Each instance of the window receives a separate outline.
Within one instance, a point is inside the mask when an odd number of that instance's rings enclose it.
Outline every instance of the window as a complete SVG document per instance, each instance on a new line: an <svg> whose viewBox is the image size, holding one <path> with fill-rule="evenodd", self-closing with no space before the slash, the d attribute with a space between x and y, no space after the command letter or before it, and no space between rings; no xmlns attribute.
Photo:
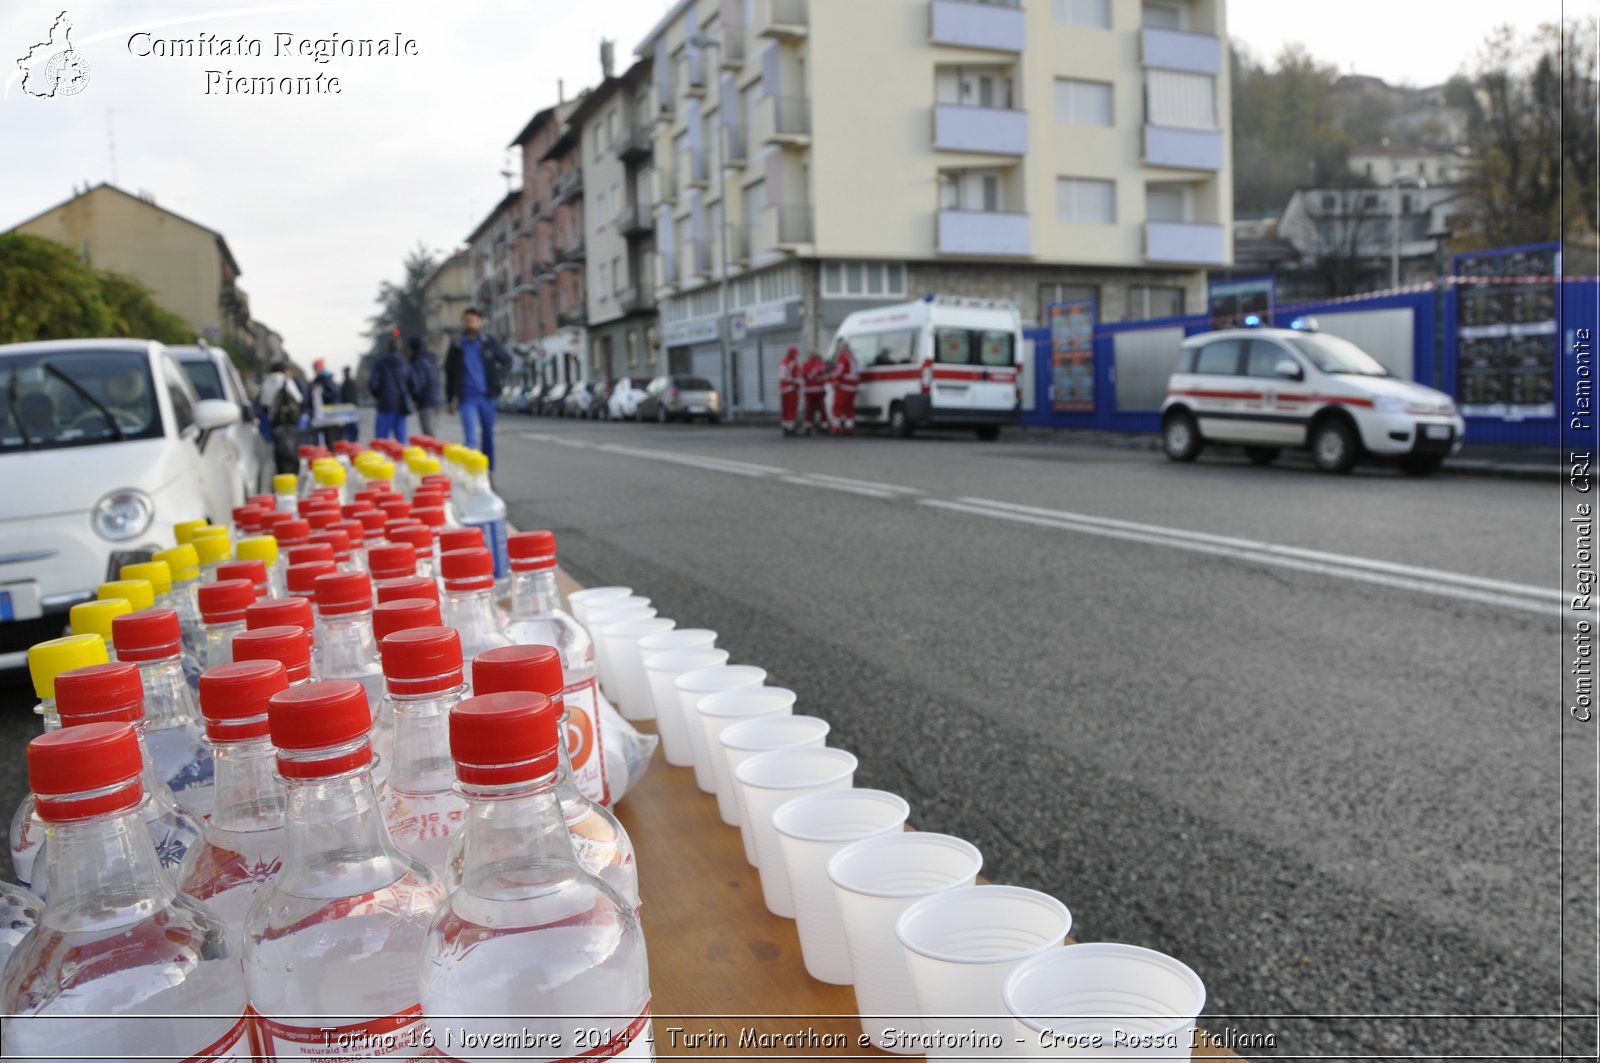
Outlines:
<svg viewBox="0 0 1600 1063"><path fill-rule="evenodd" d="M626 343L627 365L630 370L638 365L638 334L630 329L626 334Z"/></svg>
<svg viewBox="0 0 1600 1063"><path fill-rule="evenodd" d="M1187 6L1183 4L1153 0L1146 0L1142 7L1142 24L1147 27L1179 31L1186 30L1188 26L1187 13Z"/></svg>
<svg viewBox="0 0 1600 1063"><path fill-rule="evenodd" d="M609 143L615 143L617 138L618 132L619 114L617 108L613 107L608 113L606 121L607 138Z"/></svg>
<svg viewBox="0 0 1600 1063"><path fill-rule="evenodd" d="M1078 178L1059 178L1058 183L1058 217L1060 221L1097 224L1115 223L1114 182L1109 180Z"/></svg>
<svg viewBox="0 0 1600 1063"><path fill-rule="evenodd" d="M1241 350L1245 341L1234 339L1217 341L1200 348L1194 369L1195 373L1205 375L1238 375Z"/></svg>
<svg viewBox="0 0 1600 1063"><path fill-rule="evenodd" d="M1126 320L1150 320L1160 318L1179 316L1183 313L1184 301L1184 290L1180 287L1141 285L1130 285Z"/></svg>
<svg viewBox="0 0 1600 1063"><path fill-rule="evenodd" d="M1362 208L1366 210L1375 210L1378 206L1378 196L1374 193L1368 193L1363 195L1362 200Z"/></svg>
<svg viewBox="0 0 1600 1063"><path fill-rule="evenodd" d="M599 273L599 281L597 290L601 301L607 300L610 294L609 273L609 264L601 262L598 267Z"/></svg>
<svg viewBox="0 0 1600 1063"><path fill-rule="evenodd" d="M1411 213L1413 209L1413 196L1409 193L1404 193L1401 197L1401 206L1400 208L1402 213Z"/></svg>
<svg viewBox="0 0 1600 1063"><path fill-rule="evenodd" d="M1004 175L994 170L956 170L941 173L939 187L939 210L998 212L1006 210Z"/></svg>
<svg viewBox="0 0 1600 1063"><path fill-rule="evenodd" d="M194 425L193 406L188 392L183 385L184 377L171 361L163 359L162 369L173 410L176 428L180 433ZM114 403L117 393L108 388Z"/></svg>
<svg viewBox="0 0 1600 1063"><path fill-rule="evenodd" d="M1289 358L1288 354L1270 341L1257 339L1250 341L1247 356L1245 374L1254 377L1277 377L1275 367L1278 362Z"/></svg>
<svg viewBox="0 0 1600 1063"><path fill-rule="evenodd" d="M1053 0L1053 10L1054 20L1058 23L1099 28L1110 28L1109 0Z"/></svg>
<svg viewBox="0 0 1600 1063"><path fill-rule="evenodd" d="M620 256L613 258L611 268L613 283L613 294L620 294L624 285L622 263Z"/></svg>
<svg viewBox="0 0 1600 1063"><path fill-rule="evenodd" d="M1335 194L1326 192L1321 194L1320 201L1322 210L1330 212L1337 209L1337 198Z"/></svg>
<svg viewBox="0 0 1600 1063"><path fill-rule="evenodd" d="M1057 78L1055 82L1055 117L1058 122L1082 125L1113 126L1112 87L1110 83L1066 78Z"/></svg>
<svg viewBox="0 0 1600 1063"><path fill-rule="evenodd" d="M1010 332L994 330L974 333L976 340L980 364L987 366L1007 366L1015 364L1014 347L1015 336Z"/></svg>
<svg viewBox="0 0 1600 1063"><path fill-rule="evenodd" d="M1192 220L1192 197L1187 186L1168 184L1150 184L1146 190L1146 216L1148 221L1157 222L1187 222Z"/></svg>
<svg viewBox="0 0 1600 1063"><path fill-rule="evenodd" d="M830 262L823 265L823 294L828 297L892 298L905 296L905 267L899 263L859 262Z"/></svg>
<svg viewBox="0 0 1600 1063"><path fill-rule="evenodd" d="M852 337L849 342L852 351L863 366L879 366L909 364L914 361L919 330L913 328Z"/></svg>
<svg viewBox="0 0 1600 1063"><path fill-rule="evenodd" d="M982 183L983 207L984 212L997 212L1001 209L1000 198L1000 178L995 175L984 175L981 179Z"/></svg>
<svg viewBox="0 0 1600 1063"><path fill-rule="evenodd" d="M1093 301L1098 305L1099 297L1099 287L1095 285L1067 284L1045 284L1040 286L1039 303L1040 307L1039 320L1044 322L1048 315L1049 307L1054 304Z"/></svg>
<svg viewBox="0 0 1600 1063"><path fill-rule="evenodd" d="M1216 110L1216 79L1212 75L1151 68L1145 74L1146 122L1158 126L1189 129L1212 130L1217 129Z"/></svg>

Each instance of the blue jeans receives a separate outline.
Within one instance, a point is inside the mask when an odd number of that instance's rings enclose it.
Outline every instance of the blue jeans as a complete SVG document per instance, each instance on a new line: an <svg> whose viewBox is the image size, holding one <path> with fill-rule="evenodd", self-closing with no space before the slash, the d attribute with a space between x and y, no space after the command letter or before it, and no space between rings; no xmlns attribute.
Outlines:
<svg viewBox="0 0 1600 1063"><path fill-rule="evenodd" d="M496 409L494 400L486 396L463 398L459 405L465 443L468 448L480 449L488 459L490 469L494 469L494 436Z"/></svg>
<svg viewBox="0 0 1600 1063"><path fill-rule="evenodd" d="M407 415L403 413L387 413L379 411L376 415L374 434L374 438L392 438L403 444L407 442Z"/></svg>

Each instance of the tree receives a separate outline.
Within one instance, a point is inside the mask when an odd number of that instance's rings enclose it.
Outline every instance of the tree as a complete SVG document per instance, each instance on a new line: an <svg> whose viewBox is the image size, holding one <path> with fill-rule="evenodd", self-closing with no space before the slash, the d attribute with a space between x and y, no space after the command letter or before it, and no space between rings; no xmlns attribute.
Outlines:
<svg viewBox="0 0 1600 1063"><path fill-rule="evenodd" d="M170 344L193 344L196 338L194 329L180 317L158 305L146 285L131 276L103 270L96 277L102 295L111 313L111 323L106 335L151 339Z"/></svg>
<svg viewBox="0 0 1600 1063"><path fill-rule="evenodd" d="M1351 137L1339 125L1331 93L1339 75L1335 66L1317 62L1302 45L1293 44L1282 49L1271 69L1255 61L1247 49L1235 41L1231 46L1235 199L1235 212L1246 215L1280 211L1296 188L1352 183L1347 171Z"/></svg>
<svg viewBox="0 0 1600 1063"><path fill-rule="evenodd" d="M17 233L0 234L0 343L111 335L114 315L93 272L83 265L69 247L48 239Z"/></svg>
<svg viewBox="0 0 1600 1063"><path fill-rule="evenodd" d="M404 260L401 283L396 284L386 280L381 283L376 300L380 311L368 319L367 335L371 341L368 353L362 357L359 374L364 378L372 361L386 348L389 339L397 328L402 336L421 335L425 333L426 308L423 283L438 265L438 254L420 243Z"/></svg>

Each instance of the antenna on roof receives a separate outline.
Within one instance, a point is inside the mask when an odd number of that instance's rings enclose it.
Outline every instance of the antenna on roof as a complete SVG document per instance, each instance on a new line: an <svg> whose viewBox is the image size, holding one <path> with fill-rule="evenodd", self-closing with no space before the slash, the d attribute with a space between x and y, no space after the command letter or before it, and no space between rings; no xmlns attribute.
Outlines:
<svg viewBox="0 0 1600 1063"><path fill-rule="evenodd" d="M113 108L108 106L106 110L106 114L108 141L108 158L112 184L118 184L119 180L116 157L116 149L114 135Z"/></svg>
<svg viewBox="0 0 1600 1063"><path fill-rule="evenodd" d="M600 42L600 60L603 78L610 79L614 73L614 42L603 38Z"/></svg>

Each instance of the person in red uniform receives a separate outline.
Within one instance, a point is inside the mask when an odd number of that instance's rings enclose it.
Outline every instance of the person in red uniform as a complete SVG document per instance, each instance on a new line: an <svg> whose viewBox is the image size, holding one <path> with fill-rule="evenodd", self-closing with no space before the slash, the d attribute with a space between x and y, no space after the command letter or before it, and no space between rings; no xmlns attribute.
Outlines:
<svg viewBox="0 0 1600 1063"><path fill-rule="evenodd" d="M835 359L830 379L833 386L833 411L832 434L853 435L856 398L860 385L860 366L848 345L842 345Z"/></svg>
<svg viewBox="0 0 1600 1063"><path fill-rule="evenodd" d="M782 430L785 436L795 435L802 384L802 374L798 348L791 346L779 363L778 389L780 398Z"/></svg>
<svg viewBox="0 0 1600 1063"><path fill-rule="evenodd" d="M803 393L805 401L803 418L804 434L810 435L814 420L820 419L825 430L829 423L825 403L825 394L829 376L827 364L816 351L812 351L802 366Z"/></svg>

